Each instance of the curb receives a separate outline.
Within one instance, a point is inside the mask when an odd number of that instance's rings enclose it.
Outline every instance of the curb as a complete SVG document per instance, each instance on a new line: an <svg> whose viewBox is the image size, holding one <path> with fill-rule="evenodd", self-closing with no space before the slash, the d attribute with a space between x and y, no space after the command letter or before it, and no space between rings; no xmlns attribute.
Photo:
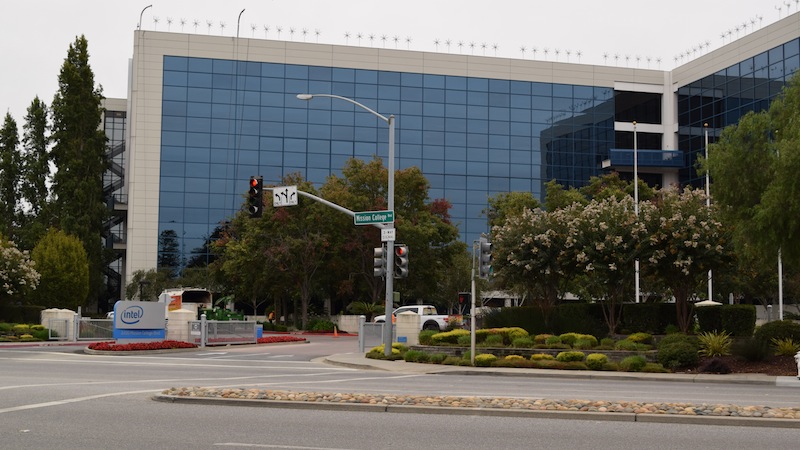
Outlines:
<svg viewBox="0 0 800 450"><path fill-rule="evenodd" d="M152 397L152 400L171 403L190 403L194 404L276 408L328 410L366 412L462 415L488 417L516 417L536 419L584 420L597 421L655 423L676 424L786 428L800 428L800 421L789 419L780 419L749 417L707 416L674 415L579 411L552 411L475 408L463 408L435 406L421 406L341 403L306 402L248 399L235 399L200 397L190 397L159 394Z"/></svg>

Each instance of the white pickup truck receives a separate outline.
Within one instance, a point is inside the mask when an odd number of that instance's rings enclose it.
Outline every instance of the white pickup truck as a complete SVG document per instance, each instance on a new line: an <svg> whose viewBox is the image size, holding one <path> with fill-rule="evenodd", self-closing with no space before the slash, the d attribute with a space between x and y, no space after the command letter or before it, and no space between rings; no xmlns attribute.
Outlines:
<svg viewBox="0 0 800 450"><path fill-rule="evenodd" d="M421 316L420 327L423 330L436 330L443 331L447 330L448 318L450 316L438 314L435 306L429 305L408 305L394 309L393 316L406 312L412 312ZM386 321L386 315L378 315L373 320L374 323L382 323Z"/></svg>

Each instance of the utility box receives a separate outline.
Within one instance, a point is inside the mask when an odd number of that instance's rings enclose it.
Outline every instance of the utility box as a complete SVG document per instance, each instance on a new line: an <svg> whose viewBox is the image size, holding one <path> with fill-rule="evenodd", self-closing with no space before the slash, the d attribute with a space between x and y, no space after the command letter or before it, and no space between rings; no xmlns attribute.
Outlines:
<svg viewBox="0 0 800 450"><path fill-rule="evenodd" d="M398 342L402 342L400 338L405 338L404 345L417 345L419 341L419 334L421 326L420 322L421 316L413 312L406 311L396 315L396 334Z"/></svg>

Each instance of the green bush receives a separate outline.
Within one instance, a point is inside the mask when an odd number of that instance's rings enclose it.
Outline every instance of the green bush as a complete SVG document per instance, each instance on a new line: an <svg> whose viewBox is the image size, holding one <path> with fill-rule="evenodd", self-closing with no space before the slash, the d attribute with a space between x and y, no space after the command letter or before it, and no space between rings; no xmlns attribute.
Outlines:
<svg viewBox="0 0 800 450"><path fill-rule="evenodd" d="M584 337L588 335L583 335L582 337L576 340L573 344L573 348L580 350L592 349L597 346L597 339L592 336Z"/></svg>
<svg viewBox="0 0 800 450"><path fill-rule="evenodd" d="M503 329L504 343L508 344L512 343L515 339L522 338L529 338L529 333L525 329L518 327L512 327Z"/></svg>
<svg viewBox="0 0 800 450"><path fill-rule="evenodd" d="M674 333L666 336L658 342L658 348L676 343L686 343L691 345L697 349L698 351L700 347L699 343L699 339L695 336L688 335L681 333Z"/></svg>
<svg viewBox="0 0 800 450"><path fill-rule="evenodd" d="M477 354L474 361L476 366L483 367L488 367L492 365L497 359L496 355L490 354Z"/></svg>
<svg viewBox="0 0 800 450"><path fill-rule="evenodd" d="M651 346L644 344L631 341L629 339L625 339L620 341L616 342L614 347L616 350L629 351L646 351L651 349Z"/></svg>
<svg viewBox="0 0 800 450"><path fill-rule="evenodd" d="M321 332L333 332L335 325L332 321L325 319L317 318L313 318L308 321L307 328L308 331Z"/></svg>
<svg viewBox="0 0 800 450"><path fill-rule="evenodd" d="M31 330L30 331L30 326L26 324L17 324L12 327L12 333L17 336L20 336L24 334L29 334Z"/></svg>
<svg viewBox="0 0 800 450"><path fill-rule="evenodd" d="M409 350L404 354L403 359L407 362L418 362L422 363L426 362L430 359L429 355L425 352L417 350Z"/></svg>
<svg viewBox="0 0 800 450"><path fill-rule="evenodd" d="M491 334L486 337L482 344L487 346L494 347L504 347L504 340L502 335L498 334Z"/></svg>
<svg viewBox="0 0 800 450"><path fill-rule="evenodd" d="M49 330L47 329L44 329L40 330L36 330L31 333L36 340L45 341L49 339Z"/></svg>
<svg viewBox="0 0 800 450"><path fill-rule="evenodd" d="M440 363L443 365L463 365L464 361L464 359L456 356L448 356Z"/></svg>
<svg viewBox="0 0 800 450"><path fill-rule="evenodd" d="M661 364L655 363L647 363L643 369L641 370L642 372L653 373L662 373L669 372L668 370L664 368Z"/></svg>
<svg viewBox="0 0 800 450"><path fill-rule="evenodd" d="M545 341L545 344L549 346L563 343L560 336L550 335L552 336L547 337Z"/></svg>
<svg viewBox="0 0 800 450"><path fill-rule="evenodd" d="M741 339L734 342L731 347L731 353L735 355L743 358L748 361L755 362L765 360L769 354L769 347L768 343L752 337L745 339Z"/></svg>
<svg viewBox="0 0 800 450"><path fill-rule="evenodd" d="M665 329L669 326L677 327L673 324L676 320L674 304L662 303L639 303L637 304L624 304L622 310L622 326L631 332L646 332L652 334L663 334Z"/></svg>
<svg viewBox="0 0 800 450"><path fill-rule="evenodd" d="M512 341L512 347L517 348L531 348L535 345L533 340L529 337L519 337L521 338L517 338Z"/></svg>
<svg viewBox="0 0 800 450"><path fill-rule="evenodd" d="M432 336L440 332L433 330L423 330L419 332L418 340L420 345L433 345Z"/></svg>
<svg viewBox="0 0 800 450"><path fill-rule="evenodd" d="M459 336L470 336L470 330L460 329L450 331L437 333L431 336L431 341L433 345L452 344L457 344Z"/></svg>
<svg viewBox="0 0 800 450"><path fill-rule="evenodd" d="M756 318L756 309L754 305L724 305L720 312L721 316L722 329L728 332L733 336L738 337L748 337L752 336L755 328Z"/></svg>
<svg viewBox="0 0 800 450"><path fill-rule="evenodd" d="M580 334L571 332L569 333L560 334L561 342L568 345L573 346L576 340L580 339Z"/></svg>
<svg viewBox="0 0 800 450"><path fill-rule="evenodd" d="M582 361L585 359L585 353L578 351L564 351L566 352L561 352L556 356L556 360L561 362Z"/></svg>
<svg viewBox="0 0 800 450"><path fill-rule="evenodd" d="M547 339L553 336L552 334L539 334L535 335L534 340L535 344L546 344Z"/></svg>
<svg viewBox="0 0 800 450"><path fill-rule="evenodd" d="M530 360L534 361L551 360L555 360L555 358L553 355L544 353L540 353L536 354L532 354L530 358Z"/></svg>
<svg viewBox="0 0 800 450"><path fill-rule="evenodd" d="M730 349L732 341L730 334L724 331L719 332L703 332L698 335L700 346L699 354L703 356L711 357L731 355Z"/></svg>
<svg viewBox="0 0 800 450"><path fill-rule="evenodd" d="M773 338L771 343L775 356L793 356L799 352L800 352L800 343L796 343L792 338L787 338L783 339Z"/></svg>
<svg viewBox="0 0 800 450"><path fill-rule="evenodd" d="M721 318L721 313L722 305L714 305L710 306L699 307L694 309L699 329L702 332L724 331Z"/></svg>
<svg viewBox="0 0 800 450"><path fill-rule="evenodd" d="M652 335L648 333L640 332L630 334L627 338L629 341L642 344L648 344L648 345L653 343Z"/></svg>
<svg viewBox="0 0 800 450"><path fill-rule="evenodd" d="M460 346L471 346L471 336L469 335L460 335L462 336L458 336L457 343Z"/></svg>
<svg viewBox="0 0 800 450"><path fill-rule="evenodd" d="M658 362L663 366L670 369L695 366L699 362L698 348L686 340L678 342L670 343L660 346L657 355Z"/></svg>
<svg viewBox="0 0 800 450"><path fill-rule="evenodd" d="M645 367L647 363L646 359L640 355L633 355L625 358L619 362L619 366L620 370L627 372L637 372L642 371Z"/></svg>
<svg viewBox="0 0 800 450"><path fill-rule="evenodd" d="M514 360L525 359L523 356L519 355L508 355L503 358L506 360Z"/></svg>
<svg viewBox="0 0 800 450"><path fill-rule="evenodd" d="M589 369L594 370L602 370L604 366L608 363L608 358L605 354L597 353L593 353L586 356L586 364Z"/></svg>
<svg viewBox="0 0 800 450"><path fill-rule="evenodd" d="M429 355L429 362L435 364L442 364L443 362L447 357L447 355L443 353L433 353Z"/></svg>
<svg viewBox="0 0 800 450"><path fill-rule="evenodd" d="M600 342L600 346L609 348L613 349L615 345L616 341L612 338L602 338Z"/></svg>
<svg viewBox="0 0 800 450"><path fill-rule="evenodd" d="M791 321L784 320L782 321L775 321L767 323L755 330L754 337L764 342L769 343L774 339L792 339L797 342L800 342L800 325Z"/></svg>

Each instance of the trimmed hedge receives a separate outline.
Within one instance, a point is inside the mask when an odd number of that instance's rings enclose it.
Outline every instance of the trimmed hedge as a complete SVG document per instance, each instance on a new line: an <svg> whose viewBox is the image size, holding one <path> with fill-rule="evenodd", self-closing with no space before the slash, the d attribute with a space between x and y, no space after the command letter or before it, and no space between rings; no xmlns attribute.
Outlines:
<svg viewBox="0 0 800 450"><path fill-rule="evenodd" d="M697 316L699 328L701 332L720 332L725 331L736 337L748 337L752 336L755 328L756 316L756 309L754 305L720 305L695 308L695 312Z"/></svg>
<svg viewBox="0 0 800 450"><path fill-rule="evenodd" d="M0 304L0 322L19 323L40 323L41 317L41 311L47 308L41 306L31 305L20 305Z"/></svg>

